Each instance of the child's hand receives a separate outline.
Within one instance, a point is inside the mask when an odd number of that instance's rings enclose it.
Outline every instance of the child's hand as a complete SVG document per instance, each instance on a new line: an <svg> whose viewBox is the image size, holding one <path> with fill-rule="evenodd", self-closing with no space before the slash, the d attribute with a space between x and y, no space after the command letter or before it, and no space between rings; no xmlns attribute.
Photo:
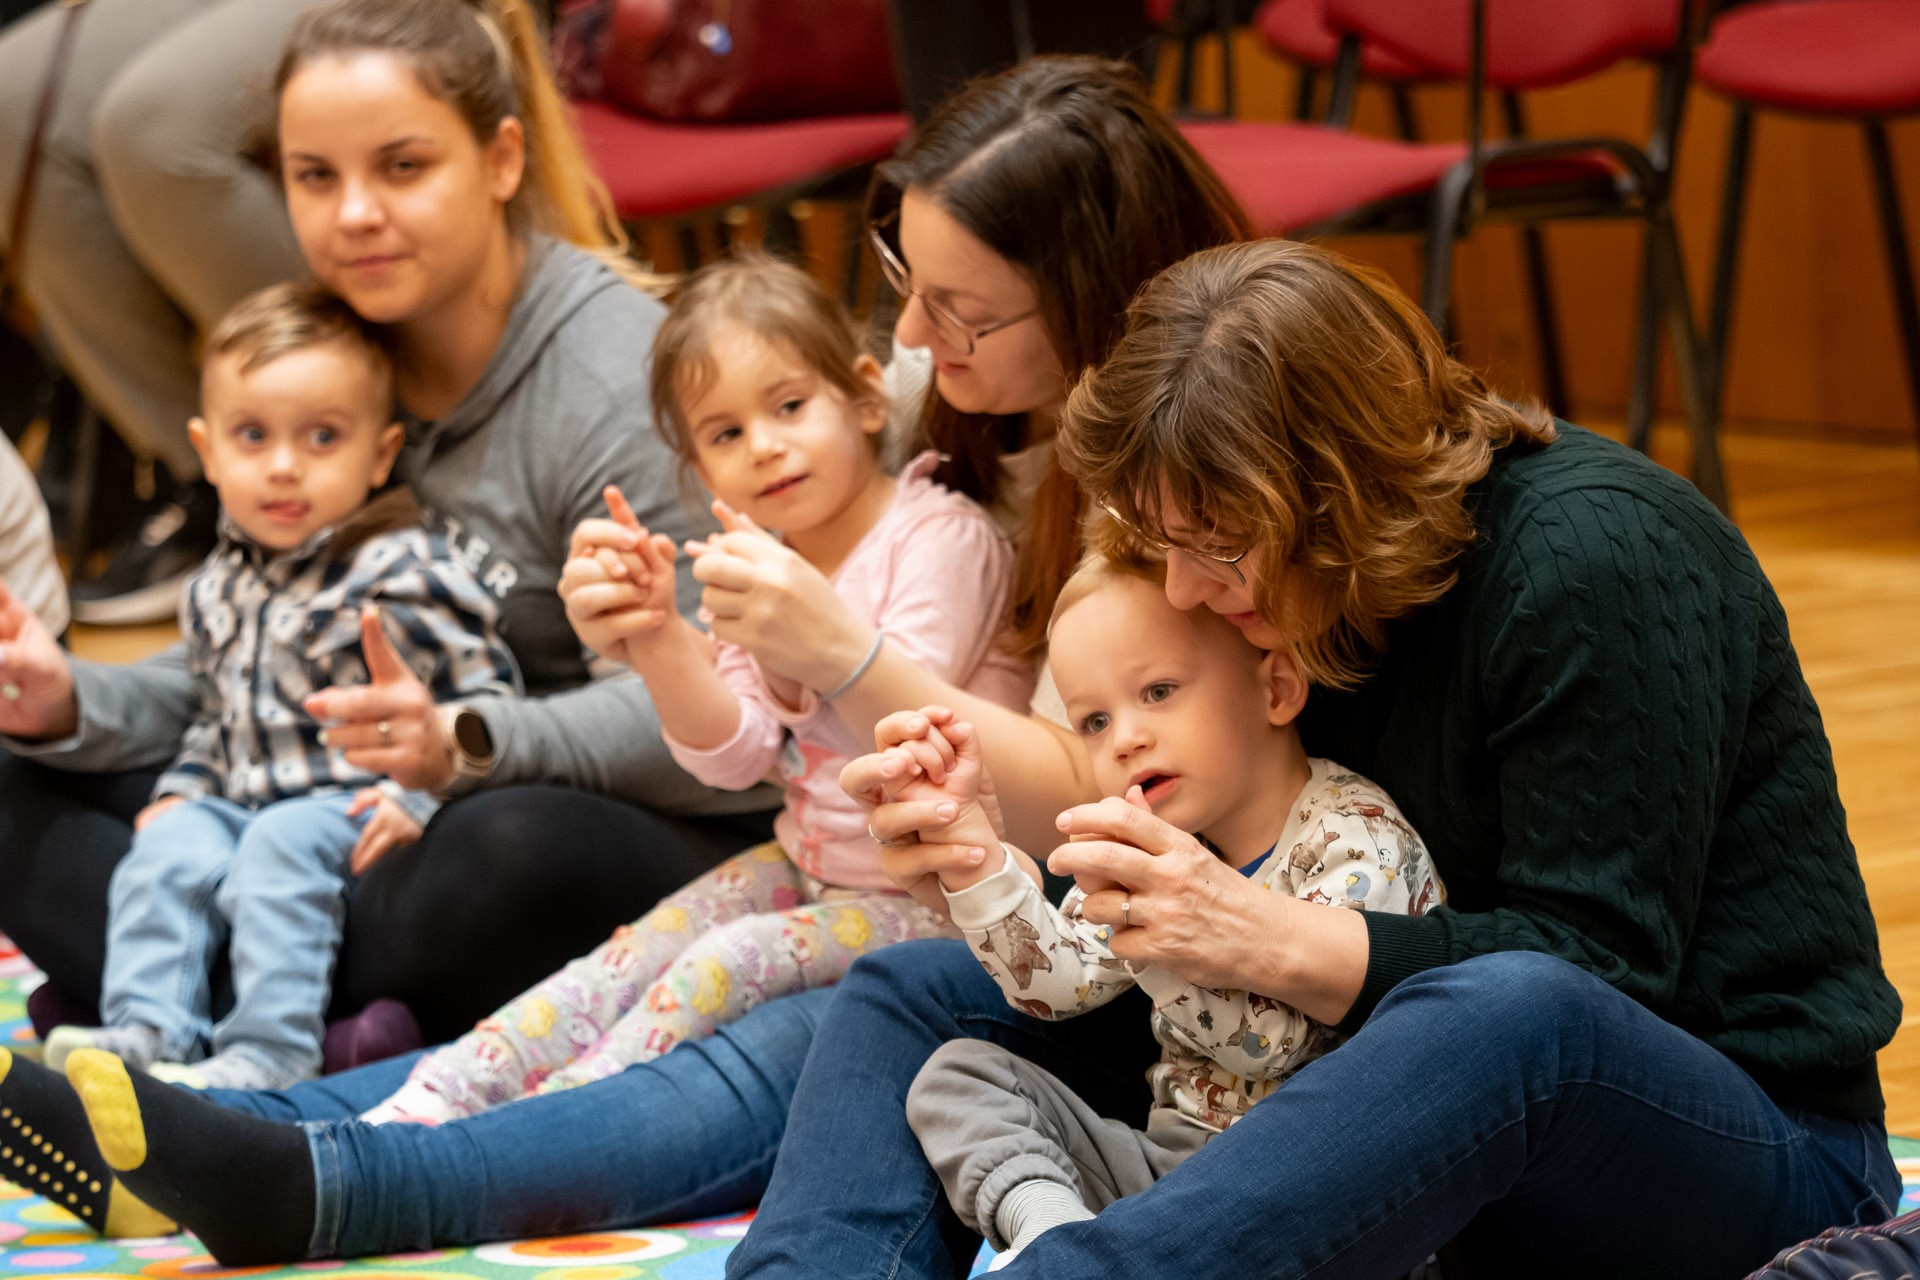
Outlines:
<svg viewBox="0 0 1920 1280"><path fill-rule="evenodd" d="M1000 821L991 780L982 760L976 730L965 721L938 725L928 716L924 734L898 742L884 753L895 763L894 775L883 787L888 802L949 802L958 806L957 816L945 826L919 832L920 843L979 847L988 855L974 868L940 871L941 886L951 892L966 888L1002 867Z"/></svg>
<svg viewBox="0 0 1920 1280"><path fill-rule="evenodd" d="M353 874L361 874L392 853L409 846L420 838L423 828L397 803L376 787L366 787L357 792L347 811L347 817L353 818L372 810L350 855L349 868Z"/></svg>
<svg viewBox="0 0 1920 1280"><path fill-rule="evenodd" d="M633 667L646 644L677 615L673 566L676 553L671 538L644 529L618 488L609 485L604 492L611 519L586 519L574 530L558 587L569 620L583 644L602 657Z"/></svg>
<svg viewBox="0 0 1920 1280"><path fill-rule="evenodd" d="M136 833L144 830L156 819L169 810L185 803L185 797L177 795L170 795L158 798L143 808L136 816L133 823Z"/></svg>
<svg viewBox="0 0 1920 1280"><path fill-rule="evenodd" d="M703 586L702 605L713 635L751 653L764 671L820 692L837 687L869 649L874 633L841 599L830 581L815 565L721 501L711 506L724 531L702 540L690 541L685 548L695 559L693 575Z"/></svg>

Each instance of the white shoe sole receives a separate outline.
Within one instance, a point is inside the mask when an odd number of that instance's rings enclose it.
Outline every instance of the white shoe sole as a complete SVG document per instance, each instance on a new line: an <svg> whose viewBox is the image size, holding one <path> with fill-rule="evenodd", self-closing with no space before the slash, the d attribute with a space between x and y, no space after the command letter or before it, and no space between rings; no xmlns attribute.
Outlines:
<svg viewBox="0 0 1920 1280"><path fill-rule="evenodd" d="M93 626L121 626L140 625L175 620L178 616L182 590L190 574L184 573L175 578L108 599L90 601L77 598L71 600L72 621Z"/></svg>

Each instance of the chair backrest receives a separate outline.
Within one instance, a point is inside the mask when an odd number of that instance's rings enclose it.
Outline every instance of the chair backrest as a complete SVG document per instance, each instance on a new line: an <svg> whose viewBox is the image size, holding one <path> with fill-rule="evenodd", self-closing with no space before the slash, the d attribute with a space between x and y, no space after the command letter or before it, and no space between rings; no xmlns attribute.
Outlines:
<svg viewBox="0 0 1920 1280"><path fill-rule="evenodd" d="M1631 58L1660 59L1674 54L1683 40L1684 0L1485 0L1484 84L1489 88L1518 91L1569 83ZM1464 79L1470 75L1473 0L1326 0L1326 17L1336 31L1376 44L1430 70L1437 77Z"/></svg>

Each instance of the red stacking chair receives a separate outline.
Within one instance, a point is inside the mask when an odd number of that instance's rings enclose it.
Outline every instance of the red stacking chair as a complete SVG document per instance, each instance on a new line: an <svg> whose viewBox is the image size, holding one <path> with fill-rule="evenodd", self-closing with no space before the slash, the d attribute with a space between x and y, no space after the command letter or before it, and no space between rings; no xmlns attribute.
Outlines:
<svg viewBox="0 0 1920 1280"><path fill-rule="evenodd" d="M1334 68L1340 55L1341 37L1326 20L1326 0L1266 0L1254 14L1253 27L1267 48L1298 68L1296 120L1313 120L1319 77ZM1542 234L1536 226L1523 227L1522 245L1541 358L1543 395L1549 406L1564 407L1567 397L1555 307ZM1445 77L1380 45L1363 45L1360 50L1359 78L1383 86L1392 106L1398 136L1411 143L1421 140L1411 94L1412 86L1442 83ZM1525 111L1519 93L1508 91L1499 95L1507 137L1526 137ZM1344 125L1350 103L1336 101L1330 105L1342 116L1336 122Z"/></svg>
<svg viewBox="0 0 1920 1280"><path fill-rule="evenodd" d="M1920 4L1912 0L1789 0L1740 7L1718 16L1694 62L1699 82L1731 99L1733 110L1705 356L1710 401L1717 413L1721 393L1754 110L1762 108L1827 119L1858 120L1862 126L1886 248L1917 433L1920 429L1920 311L1885 126L1887 118L1920 114Z"/></svg>
<svg viewBox="0 0 1920 1280"><path fill-rule="evenodd" d="M623 221L678 219L743 203L788 202L810 194L832 178L885 159L908 133L909 119L899 112L751 123L678 123L647 119L603 102L586 101L573 104L583 141Z"/></svg>
<svg viewBox="0 0 1920 1280"><path fill-rule="evenodd" d="M1301 235L1366 232L1425 233L1423 304L1443 328L1450 294L1453 242L1482 220L1499 219L1525 225L1560 218L1633 218L1646 225L1640 318L1627 420L1632 437L1644 446L1652 409L1659 318L1669 329L1693 452L1693 480L1709 498L1725 507L1725 486L1672 219L1669 175L1689 66L1688 21L1680 0L1326 0L1327 20L1343 36L1335 90L1336 113L1352 96L1362 48L1376 45L1441 77L1467 85L1467 136L1465 142L1420 144L1365 137L1337 128L1284 122L1200 121L1183 126L1198 150L1213 164L1264 231ZM1647 59L1659 69L1654 129L1645 146L1615 137L1487 140L1480 109L1486 87L1513 93L1567 84L1629 59Z"/></svg>

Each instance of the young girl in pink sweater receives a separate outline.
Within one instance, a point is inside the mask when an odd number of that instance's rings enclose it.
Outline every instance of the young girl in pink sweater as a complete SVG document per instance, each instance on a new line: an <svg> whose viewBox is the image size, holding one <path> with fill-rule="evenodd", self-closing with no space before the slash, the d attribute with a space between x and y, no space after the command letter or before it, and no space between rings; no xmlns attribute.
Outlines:
<svg viewBox="0 0 1920 1280"><path fill-rule="evenodd" d="M706 267L684 285L652 351L655 422L712 496L724 533L688 546L712 604L760 573L812 574L877 633L873 649L834 689L811 690L762 669L752 653L699 631L675 613L672 540L641 528L616 488L606 492L611 518L580 524L559 586L576 632L601 657L630 667L647 682L676 760L706 784L745 789L777 772L787 790L775 840L732 857L416 1066L405 1085L366 1118L440 1123L539 1091L575 1086L654 1058L776 997L835 983L858 956L893 941L956 934L948 923L890 886L859 807L837 785L845 759L869 749L873 725L843 721L832 702L863 674L884 643L936 674L1009 706L1026 706L1033 673L995 644L1009 589L1013 551L980 506L928 479L936 457L924 454L895 478L880 466L878 443L889 414L880 365L860 351L845 316L800 269L758 255Z"/></svg>

